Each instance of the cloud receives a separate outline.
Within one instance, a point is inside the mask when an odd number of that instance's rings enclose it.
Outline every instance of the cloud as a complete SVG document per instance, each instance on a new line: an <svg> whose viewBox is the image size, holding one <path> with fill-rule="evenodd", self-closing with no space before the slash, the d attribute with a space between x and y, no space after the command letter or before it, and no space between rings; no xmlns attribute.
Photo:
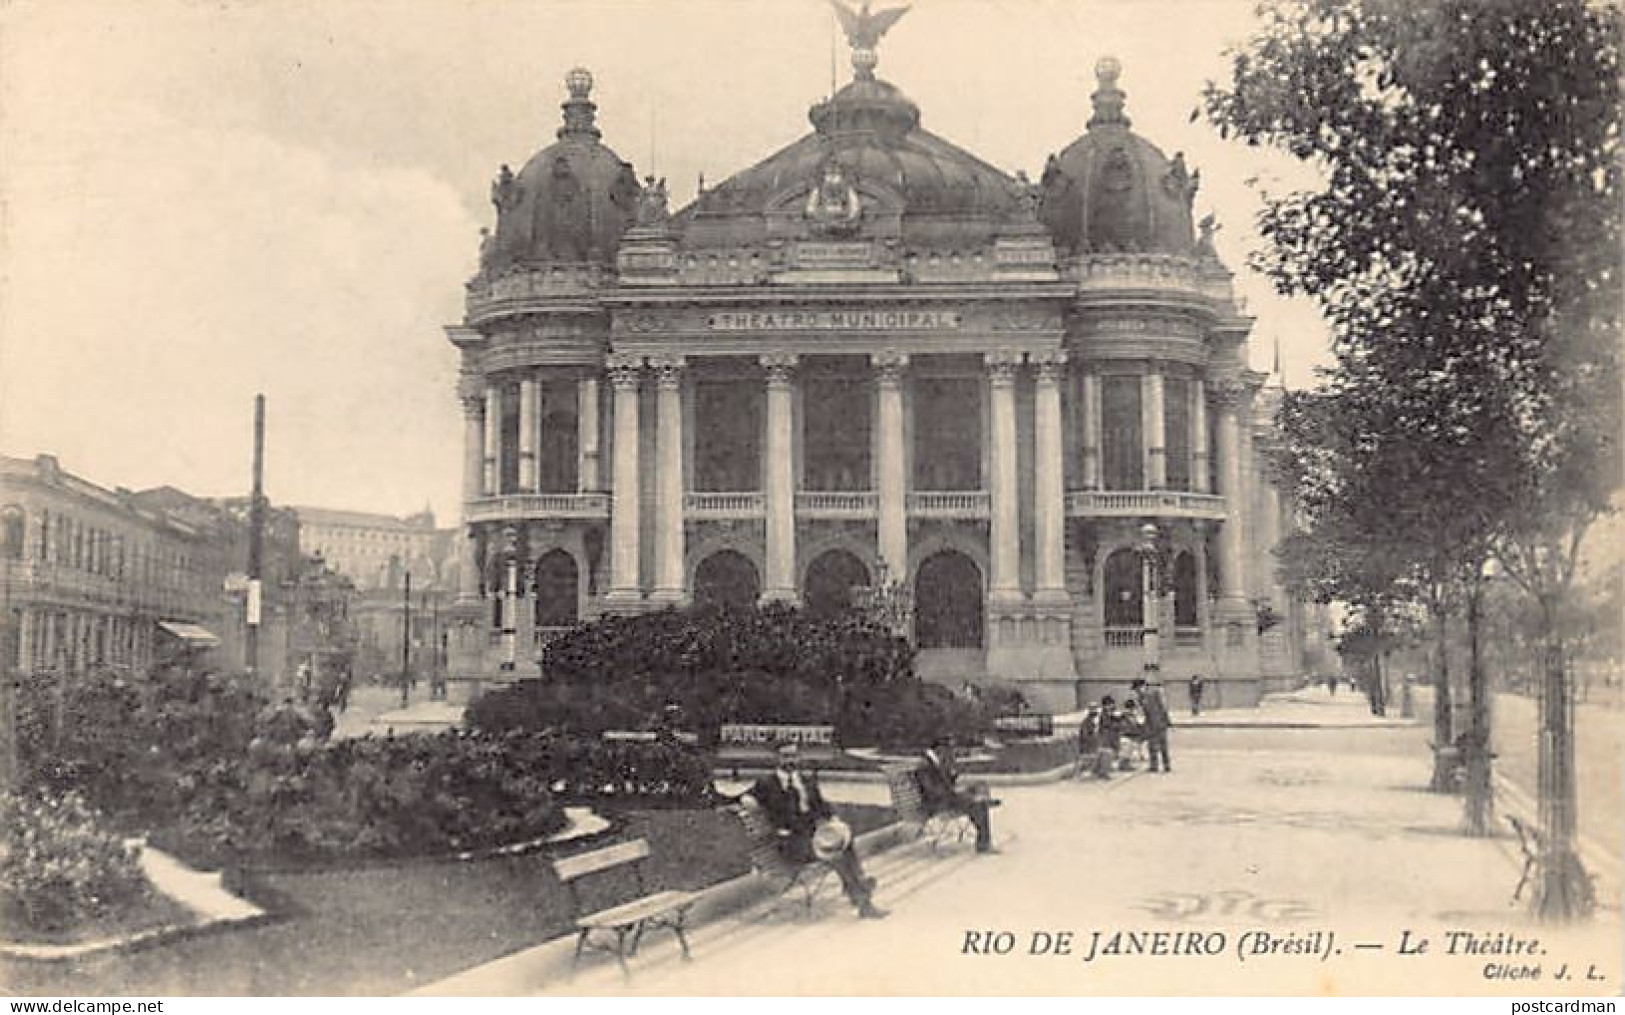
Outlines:
<svg viewBox="0 0 1625 1015"><path fill-rule="evenodd" d="M241 492L248 484L252 394L269 396L267 489L275 500L411 509L431 498L446 513L457 503L459 421L451 391L457 362L439 327L460 315L458 281L471 271L478 230L455 190L421 170L363 163L245 128L197 127L147 107L126 104L31 137L28 123L7 123L6 221L0 356L0 434L8 451L53 451L72 470L104 483L142 485L168 482L202 492Z"/></svg>

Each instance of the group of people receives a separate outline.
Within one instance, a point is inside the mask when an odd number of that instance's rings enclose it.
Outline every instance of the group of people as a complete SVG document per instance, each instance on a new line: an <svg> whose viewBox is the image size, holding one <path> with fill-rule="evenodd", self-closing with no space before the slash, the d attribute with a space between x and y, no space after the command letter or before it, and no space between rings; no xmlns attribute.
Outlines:
<svg viewBox="0 0 1625 1015"><path fill-rule="evenodd" d="M1075 777L1087 772L1098 778L1109 778L1114 769L1132 768L1132 747L1143 742L1148 755L1149 771L1171 773L1168 735L1172 722L1161 687L1136 678L1131 685L1130 693L1120 705L1113 695L1107 695L1087 708L1079 726L1077 761L1074 770ZM1199 697L1193 696L1193 710L1199 709Z"/></svg>
<svg viewBox="0 0 1625 1015"><path fill-rule="evenodd" d="M862 919L880 919L888 913L873 903L876 880L864 872L850 829L836 816L833 808L823 796L815 773L801 768L799 747L792 743L777 748L775 769L758 779L741 798L743 805L759 807L780 835L779 850L793 863L808 863L821 859L837 874L845 894ZM989 811L993 803L986 795L960 788L950 742L939 738L922 754L915 775L928 811L954 811L965 814L976 828L976 851L984 854L994 852Z"/></svg>

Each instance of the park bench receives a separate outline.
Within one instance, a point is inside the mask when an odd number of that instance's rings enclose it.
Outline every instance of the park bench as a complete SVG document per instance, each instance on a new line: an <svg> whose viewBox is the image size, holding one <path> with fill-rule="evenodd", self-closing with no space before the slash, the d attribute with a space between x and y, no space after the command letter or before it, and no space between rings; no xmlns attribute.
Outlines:
<svg viewBox="0 0 1625 1015"><path fill-rule="evenodd" d="M573 970L587 947L613 952L624 975L629 975L626 958L636 954L645 931L665 927L675 933L685 961L691 957L683 923L696 898L695 893L671 890L649 893L640 867L650 854L650 846L643 838L552 862L553 871L568 890L578 936L572 966ZM634 898L614 904L615 895L602 885L615 879L603 876L629 866L636 889ZM594 878L595 891L589 893L581 886L587 878ZM605 903L614 903L600 909L590 908Z"/></svg>
<svg viewBox="0 0 1625 1015"><path fill-rule="evenodd" d="M804 908L810 912L815 898L834 868L822 860L799 862L786 856L781 849L779 831L759 806L742 801L728 808L742 824L746 837L749 860L754 870L773 885L780 899L792 897L792 892L799 892Z"/></svg>
<svg viewBox="0 0 1625 1015"><path fill-rule="evenodd" d="M1540 830L1514 816L1508 816L1507 820L1517 836L1524 863L1519 880L1512 897L1512 902L1516 903L1538 868L1542 854L1545 849L1545 836ZM1580 902L1585 912L1590 913L1595 905L1595 878L1587 872L1578 871L1578 881L1581 895Z"/></svg>
<svg viewBox="0 0 1625 1015"><path fill-rule="evenodd" d="M913 830L916 837L929 839L933 853L951 834L958 843L976 830L969 816L961 811L949 809L932 812L927 807L917 777L919 765L890 765L883 768L891 798L892 805L901 823Z"/></svg>
<svg viewBox="0 0 1625 1015"><path fill-rule="evenodd" d="M741 767L772 767L776 764L778 748L786 744L796 744L803 764L814 764L835 759L839 754L832 725L740 724L724 724L719 728L717 758L718 766L728 767L736 780Z"/></svg>

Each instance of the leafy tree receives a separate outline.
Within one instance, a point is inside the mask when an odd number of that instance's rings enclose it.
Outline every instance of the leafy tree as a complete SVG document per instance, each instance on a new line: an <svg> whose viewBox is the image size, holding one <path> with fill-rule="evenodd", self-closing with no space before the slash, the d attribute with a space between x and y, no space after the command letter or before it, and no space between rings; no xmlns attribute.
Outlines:
<svg viewBox="0 0 1625 1015"><path fill-rule="evenodd" d="M1618 6L1581 0L1431 0L1272 0L1259 6L1259 29L1233 56L1232 80L1207 90L1204 111L1226 134L1283 148L1323 171L1323 189L1269 197L1259 223L1268 244L1253 260L1283 291L1317 298L1334 330L1333 387L1357 391L1420 428L1420 445L1436 450L1467 434L1477 467L1459 476L1482 495L1480 524L1458 546L1458 579L1477 580L1472 560L1492 544L1504 567L1538 604L1546 692L1541 780L1545 832L1536 912L1557 920L1585 912L1589 887L1573 850L1572 744L1568 741L1562 619L1583 537L1619 483L1620 129ZM1424 481L1449 479L1444 469Z"/></svg>

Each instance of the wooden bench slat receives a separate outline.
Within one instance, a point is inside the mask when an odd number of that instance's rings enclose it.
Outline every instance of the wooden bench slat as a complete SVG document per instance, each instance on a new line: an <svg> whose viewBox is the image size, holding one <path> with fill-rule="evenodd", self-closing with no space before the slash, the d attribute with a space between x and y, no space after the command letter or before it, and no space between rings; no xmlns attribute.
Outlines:
<svg viewBox="0 0 1625 1015"><path fill-rule="evenodd" d="M694 892L668 890L586 916L577 921L577 927L599 929L626 926L690 905L696 897Z"/></svg>
<svg viewBox="0 0 1625 1015"><path fill-rule="evenodd" d="M554 861L552 865L556 875L561 881L566 882L631 862L643 859L650 855L650 847L646 840L638 839L595 851Z"/></svg>

